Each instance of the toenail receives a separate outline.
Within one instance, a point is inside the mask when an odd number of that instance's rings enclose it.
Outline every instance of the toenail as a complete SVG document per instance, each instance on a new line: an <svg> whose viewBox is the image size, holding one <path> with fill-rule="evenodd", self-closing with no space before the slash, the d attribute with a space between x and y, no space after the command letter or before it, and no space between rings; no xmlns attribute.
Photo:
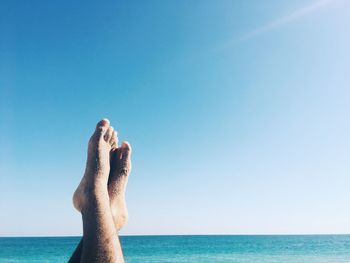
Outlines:
<svg viewBox="0 0 350 263"><path fill-rule="evenodd" d="M107 124L111 123L110 122L107 118L103 118L100 123Z"/></svg>

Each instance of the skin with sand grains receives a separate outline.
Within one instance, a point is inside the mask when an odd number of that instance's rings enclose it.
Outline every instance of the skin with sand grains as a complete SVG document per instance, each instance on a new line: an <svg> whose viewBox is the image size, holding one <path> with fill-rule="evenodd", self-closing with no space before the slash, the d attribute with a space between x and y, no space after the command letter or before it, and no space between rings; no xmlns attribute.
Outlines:
<svg viewBox="0 0 350 263"><path fill-rule="evenodd" d="M73 254L69 262L124 262L122 251L118 236L118 231L126 224L128 216L125 198L125 192L128 179L131 169L131 145L127 142L123 142L119 148L117 134L106 118L97 123L95 131L89 140L87 162L84 175L78 187L73 196L73 203L76 209L82 213L83 223L83 237Z"/></svg>

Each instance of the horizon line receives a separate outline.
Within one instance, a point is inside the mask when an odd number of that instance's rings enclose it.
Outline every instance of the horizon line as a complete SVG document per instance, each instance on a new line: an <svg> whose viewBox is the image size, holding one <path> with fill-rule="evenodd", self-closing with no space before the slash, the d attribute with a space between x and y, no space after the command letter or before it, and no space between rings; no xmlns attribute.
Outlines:
<svg viewBox="0 0 350 263"><path fill-rule="evenodd" d="M154 234L140 235L136 234L122 235L118 235L121 237L146 237L173 236L350 236L350 233L315 233L313 234ZM83 237L80 235L62 235L52 236L40 235L38 236L0 236L0 238L61 238L76 238Z"/></svg>

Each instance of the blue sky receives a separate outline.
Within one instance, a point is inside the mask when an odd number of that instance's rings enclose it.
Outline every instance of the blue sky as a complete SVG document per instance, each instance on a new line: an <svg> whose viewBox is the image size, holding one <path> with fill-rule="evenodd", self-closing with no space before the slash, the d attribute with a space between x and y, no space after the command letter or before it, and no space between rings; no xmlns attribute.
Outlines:
<svg viewBox="0 0 350 263"><path fill-rule="evenodd" d="M350 34L350 4L347 0L281 1L118 1L103 3L88 1L2 1L0 5L0 110L0 208L3 212L0 218L0 236L55 235L79 235L82 231L80 215L72 208L71 197L84 171L87 141L97 120L107 116L119 132L121 140L129 140L133 147L133 169L127 192L130 220L122 234L267 234L350 233L350 138L350 74Z"/></svg>

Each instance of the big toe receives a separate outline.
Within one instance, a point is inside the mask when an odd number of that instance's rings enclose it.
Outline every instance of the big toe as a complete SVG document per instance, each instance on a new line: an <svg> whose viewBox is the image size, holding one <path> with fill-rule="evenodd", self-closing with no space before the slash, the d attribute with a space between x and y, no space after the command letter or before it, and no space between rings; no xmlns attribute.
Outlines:
<svg viewBox="0 0 350 263"><path fill-rule="evenodd" d="M111 163L112 172L110 177L110 181L113 181L117 179L119 180L121 176L125 175L126 176L130 175L131 167L131 147L129 143L127 142L123 142L121 146L112 152Z"/></svg>
<svg viewBox="0 0 350 263"><path fill-rule="evenodd" d="M96 128L100 127L101 126L109 126L110 122L107 118L104 118L98 122L96 126Z"/></svg>
<svg viewBox="0 0 350 263"><path fill-rule="evenodd" d="M119 173L124 175L128 175L130 173L131 169L131 147L129 143L127 142L123 142L120 148L120 157L119 155L120 168Z"/></svg>
<svg viewBox="0 0 350 263"><path fill-rule="evenodd" d="M131 146L129 142L125 141L124 141L121 146L122 154L123 156L123 153L125 158L130 158L131 152Z"/></svg>
<svg viewBox="0 0 350 263"><path fill-rule="evenodd" d="M101 120L97 123L96 128L94 133L94 137L101 137L105 135L108 130L110 126L110 123L108 119L103 119Z"/></svg>

